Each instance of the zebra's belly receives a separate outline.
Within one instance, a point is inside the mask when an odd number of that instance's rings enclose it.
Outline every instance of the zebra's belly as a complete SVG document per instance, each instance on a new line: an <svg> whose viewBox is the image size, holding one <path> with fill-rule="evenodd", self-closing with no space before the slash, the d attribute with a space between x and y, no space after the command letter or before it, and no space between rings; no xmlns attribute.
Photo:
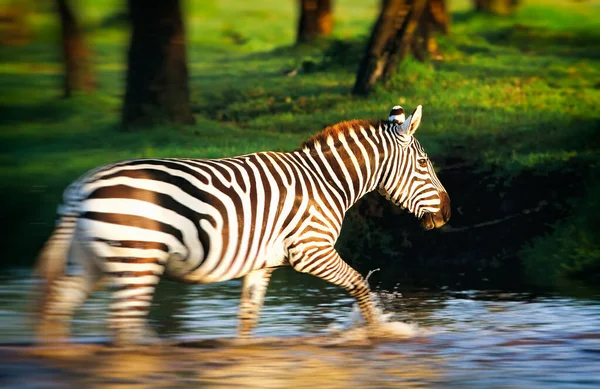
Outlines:
<svg viewBox="0 0 600 389"><path fill-rule="evenodd" d="M190 270L187 264L179 258L175 257L171 257L167 262L166 267L166 274L171 278L180 280L187 283L210 283L226 281L242 277L253 271L267 267L277 267L286 265L289 263L282 243L260 249L258 253L252 256L246 255L239 255L231 259L218 258L213 266L207 261L202 265L196 269Z"/></svg>

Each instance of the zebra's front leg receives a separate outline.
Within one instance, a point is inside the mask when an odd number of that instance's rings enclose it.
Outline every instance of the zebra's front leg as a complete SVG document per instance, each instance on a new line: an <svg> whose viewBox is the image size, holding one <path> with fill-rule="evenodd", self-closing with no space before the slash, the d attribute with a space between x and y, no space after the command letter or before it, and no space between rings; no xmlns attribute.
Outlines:
<svg viewBox="0 0 600 389"><path fill-rule="evenodd" d="M243 339L249 337L252 331L258 322L266 291L270 278L274 268L263 268L265 269L254 270L246 275L243 280L242 291L238 316L238 336Z"/></svg>
<svg viewBox="0 0 600 389"><path fill-rule="evenodd" d="M377 328L380 323L380 317L371 298L369 285L365 279L342 259L334 248L330 246L322 247L308 247L304 246L302 250L298 251L293 248L290 249L290 263L294 269L300 272L311 274L338 286L345 288L349 293L353 297L357 300L363 317L368 326L372 328Z"/></svg>

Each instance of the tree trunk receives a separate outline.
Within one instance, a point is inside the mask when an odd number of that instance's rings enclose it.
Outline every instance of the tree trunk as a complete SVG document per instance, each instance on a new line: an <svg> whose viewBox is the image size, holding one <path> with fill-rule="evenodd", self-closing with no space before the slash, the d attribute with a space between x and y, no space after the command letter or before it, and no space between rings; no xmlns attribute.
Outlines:
<svg viewBox="0 0 600 389"><path fill-rule="evenodd" d="M333 21L331 9L332 4L332 0L300 0L300 19L298 25L297 43L309 43L314 41L320 37L328 36L332 32L333 26Z"/></svg>
<svg viewBox="0 0 600 389"><path fill-rule="evenodd" d="M163 122L178 124L191 124L195 123L190 104L185 44L185 34L179 0L157 0L150 4L143 0L128 0L132 32L128 58L127 84L122 113L122 127L127 128Z"/></svg>
<svg viewBox="0 0 600 389"><path fill-rule="evenodd" d="M73 12L66 0L55 0L61 23L61 32L63 59L65 68L64 75L64 96L69 97L73 91L80 91L91 92L95 87L95 82L91 68L91 54L85 43L82 32L77 22Z"/></svg>
<svg viewBox="0 0 600 389"><path fill-rule="evenodd" d="M408 2L409 10L400 28L396 33L391 45L390 54L382 75L383 79L384 80L388 79L396 69L398 63L402 61L413 44L418 29L428 2L428 0L413 0ZM423 28L428 28L428 26L424 24Z"/></svg>
<svg viewBox="0 0 600 389"><path fill-rule="evenodd" d="M444 34L448 34L450 29L450 16L448 12L445 0L429 0L428 5L428 11L431 15L431 22L433 26Z"/></svg>
<svg viewBox="0 0 600 389"><path fill-rule="evenodd" d="M412 42L412 50L414 55L418 60L423 61L431 55L438 60L441 56L438 51L438 46L432 32L438 31L444 34L449 34L450 17L444 0L429 0L422 14L418 29L417 30Z"/></svg>
<svg viewBox="0 0 600 389"><path fill-rule="evenodd" d="M428 0L384 0L381 12L371 34L368 45L358 70L355 84L352 91L353 94L364 95L368 93L378 81L387 79L396 68L398 62L404 58L408 50L413 44L413 40L422 19ZM426 33L421 31L421 35Z"/></svg>
<svg viewBox="0 0 600 389"><path fill-rule="evenodd" d="M518 6L519 0L474 0L474 3L476 11L481 12L494 14L501 15L508 15L514 12Z"/></svg>

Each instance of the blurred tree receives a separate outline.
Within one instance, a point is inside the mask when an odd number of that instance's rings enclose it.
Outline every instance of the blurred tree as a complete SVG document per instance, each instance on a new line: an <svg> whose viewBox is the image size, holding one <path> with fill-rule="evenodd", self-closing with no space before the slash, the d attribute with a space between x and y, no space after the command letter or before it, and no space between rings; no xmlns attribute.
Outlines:
<svg viewBox="0 0 600 389"><path fill-rule="evenodd" d="M132 32L128 56L127 87L122 112L122 127L127 128L164 121L177 124L191 124L195 123L191 108L189 92L184 29L179 0L157 0L150 5L144 0L128 0Z"/></svg>
<svg viewBox="0 0 600 389"><path fill-rule="evenodd" d="M352 93L362 95L367 94L379 80L386 80L396 69L398 64L406 55L410 48L417 59L423 60L430 54L437 55L437 45L431 33L435 30L440 30L444 33L448 33L450 20L444 0L383 0L381 12L374 26L364 55L359 67Z"/></svg>
<svg viewBox="0 0 600 389"><path fill-rule="evenodd" d="M445 0L428 0L424 9L416 31L411 43L412 51L416 58L423 62L430 55L438 59L442 57L438 51L438 47L437 42L431 32L438 31L448 35L450 24L450 19Z"/></svg>
<svg viewBox="0 0 600 389"><path fill-rule="evenodd" d="M491 13L501 15L507 15L513 13L518 5L519 0L474 0L475 9L479 12Z"/></svg>
<svg viewBox="0 0 600 389"><path fill-rule="evenodd" d="M0 45L20 45L28 43L31 38L31 29L27 17L30 12L30 8L16 0L13 0L8 2L6 1L0 4Z"/></svg>
<svg viewBox="0 0 600 389"><path fill-rule="evenodd" d="M91 53L84 40L83 34L80 27L77 22L75 15L67 0L56 0L56 5L61 24L61 33L63 60L65 69L64 74L64 96L69 97L73 91L82 91L89 92L95 89L95 80L91 68Z"/></svg>
<svg viewBox="0 0 600 389"><path fill-rule="evenodd" d="M315 41L317 38L327 36L332 32L333 26L333 21L331 9L332 7L332 0L299 0L300 10L300 17L298 25L297 43L309 43Z"/></svg>

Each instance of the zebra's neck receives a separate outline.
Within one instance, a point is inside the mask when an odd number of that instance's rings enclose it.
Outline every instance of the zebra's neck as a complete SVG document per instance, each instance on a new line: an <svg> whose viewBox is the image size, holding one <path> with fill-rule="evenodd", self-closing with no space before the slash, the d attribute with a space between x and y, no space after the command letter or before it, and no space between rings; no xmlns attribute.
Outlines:
<svg viewBox="0 0 600 389"><path fill-rule="evenodd" d="M387 122L352 121L340 123L346 125L336 130L326 130L304 143L303 148L295 152L304 159L305 163L336 195L345 211L349 208L365 194L378 188L383 176L388 172L390 164L387 163L391 155L396 153L396 144L385 127Z"/></svg>

